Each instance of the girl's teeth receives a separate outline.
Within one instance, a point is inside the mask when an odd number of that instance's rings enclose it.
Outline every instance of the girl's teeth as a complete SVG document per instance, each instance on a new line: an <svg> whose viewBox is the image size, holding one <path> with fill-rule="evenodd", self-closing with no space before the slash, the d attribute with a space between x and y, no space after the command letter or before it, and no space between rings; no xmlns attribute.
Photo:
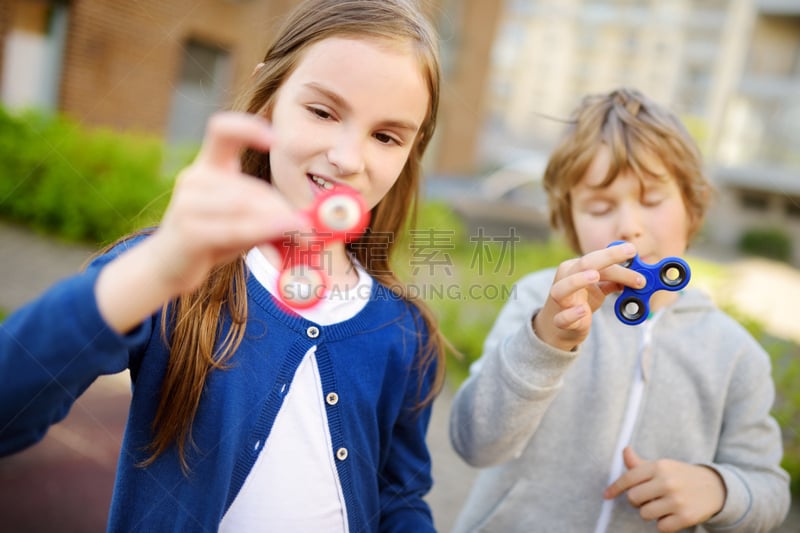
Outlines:
<svg viewBox="0 0 800 533"><path fill-rule="evenodd" d="M321 187L325 189L326 190L330 190L333 188L333 184L323 179L316 176L312 176L312 180Z"/></svg>

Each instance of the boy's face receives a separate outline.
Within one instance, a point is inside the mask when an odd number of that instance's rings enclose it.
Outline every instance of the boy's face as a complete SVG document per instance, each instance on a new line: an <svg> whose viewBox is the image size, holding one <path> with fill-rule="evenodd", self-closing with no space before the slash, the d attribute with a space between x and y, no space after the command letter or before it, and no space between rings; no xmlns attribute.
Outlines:
<svg viewBox="0 0 800 533"><path fill-rule="evenodd" d="M653 263L668 256L681 256L688 246L689 217L683 198L675 178L669 175L657 159L646 160L647 167L657 176L647 176L643 182L630 170L623 171L607 187L597 188L604 180L610 163L610 151L603 146L592 162L583 178L571 191L573 221L581 252L585 253L606 247L615 240L624 240L634 244L641 259L647 263Z"/></svg>

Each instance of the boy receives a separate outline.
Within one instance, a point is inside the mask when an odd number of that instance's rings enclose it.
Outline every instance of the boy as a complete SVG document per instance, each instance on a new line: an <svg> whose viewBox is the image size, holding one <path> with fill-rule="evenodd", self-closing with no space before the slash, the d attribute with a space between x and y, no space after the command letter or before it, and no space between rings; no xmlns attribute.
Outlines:
<svg viewBox="0 0 800 533"><path fill-rule="evenodd" d="M711 189L703 174L700 152L676 117L635 90L619 89L608 94L588 96L579 106L565 136L552 155L544 176L553 227L560 229L579 256L553 269L525 276L517 285L517 297L506 304L485 342L484 353L455 397L450 426L452 446L469 464L482 468L457 524L456 531L588 532L671 531L695 527L752 532L769 530L781 524L789 508L788 476L779 466L783 452L779 427L769 413L775 396L769 359L757 342L699 291L657 292L650 298L651 317L639 326L624 325L615 317L613 293L625 286L644 287L642 275L620 265L638 253L645 263L683 254L702 223ZM607 247L618 239L627 243Z"/></svg>

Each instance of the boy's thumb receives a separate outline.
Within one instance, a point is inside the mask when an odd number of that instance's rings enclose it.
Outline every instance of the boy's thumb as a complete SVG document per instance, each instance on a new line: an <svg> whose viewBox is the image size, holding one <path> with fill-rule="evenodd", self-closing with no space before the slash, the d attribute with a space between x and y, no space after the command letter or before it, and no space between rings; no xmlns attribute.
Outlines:
<svg viewBox="0 0 800 533"><path fill-rule="evenodd" d="M630 446L626 446L623 451L623 458L625 465L629 470L634 468L643 462L642 460Z"/></svg>

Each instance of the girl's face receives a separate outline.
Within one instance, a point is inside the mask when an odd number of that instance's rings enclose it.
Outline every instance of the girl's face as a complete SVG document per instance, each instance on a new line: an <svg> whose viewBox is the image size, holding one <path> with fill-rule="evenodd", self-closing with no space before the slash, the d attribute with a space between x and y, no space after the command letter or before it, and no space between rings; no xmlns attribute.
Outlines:
<svg viewBox="0 0 800 533"><path fill-rule="evenodd" d="M624 240L634 244L641 259L647 263L654 263L666 256L682 256L688 245L689 216L683 198L675 178L671 176L657 160L646 161L648 168L658 175L647 176L642 182L631 169L621 172L607 187L597 188L603 181L610 165L610 151L604 147L598 152L582 180L571 191L573 220L581 252L585 253L606 247L615 240Z"/></svg>
<svg viewBox="0 0 800 533"><path fill-rule="evenodd" d="M404 167L428 111L429 92L419 64L409 45L373 40L328 38L309 46L295 69L277 92L270 118L276 135L269 154L273 184L298 208L307 207L320 192L342 182L359 191L370 209L374 207L395 183Z"/></svg>

